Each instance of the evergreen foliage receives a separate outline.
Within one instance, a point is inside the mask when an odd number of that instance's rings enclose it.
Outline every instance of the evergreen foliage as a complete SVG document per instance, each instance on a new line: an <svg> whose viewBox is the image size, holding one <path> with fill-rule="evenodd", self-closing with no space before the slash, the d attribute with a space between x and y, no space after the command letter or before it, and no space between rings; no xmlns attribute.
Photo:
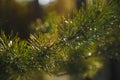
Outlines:
<svg viewBox="0 0 120 80"><path fill-rule="evenodd" d="M52 15L46 19L49 24L49 29L47 33L43 33L41 32L33 34L30 35L30 39L26 41L24 40L19 39L17 36L13 37L11 36L7 37L4 33L5 32L1 32L0 41L0 77L4 80L13 80L13 78L17 80L18 77L28 73L31 71L41 71L46 72L50 74L57 74L62 71L65 71L70 74L76 74L81 72L83 74L87 72L89 76L89 72L86 71L90 69L86 66L92 65L96 70L94 70L93 74L102 66L103 66L101 62L104 62L104 60L113 58L119 60L120 55L120 51L119 49L120 45L119 40L120 42L120 17L119 12L120 14L119 4L114 1L110 0L111 1L106 2L106 0L93 0L93 3L87 3L87 6L85 10L82 7L79 11L75 11L70 15L66 18L67 17L60 17ZM98 61L101 63L97 68L95 64L91 64L95 62L92 61Z"/></svg>

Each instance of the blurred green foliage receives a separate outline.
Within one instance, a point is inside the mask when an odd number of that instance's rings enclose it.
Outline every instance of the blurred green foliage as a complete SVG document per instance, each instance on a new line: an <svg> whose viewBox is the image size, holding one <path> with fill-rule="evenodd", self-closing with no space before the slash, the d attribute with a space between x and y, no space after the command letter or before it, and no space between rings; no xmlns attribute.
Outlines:
<svg viewBox="0 0 120 80"><path fill-rule="evenodd" d="M107 0L93 0L93 4L91 6L91 3L87 3L87 6L85 10L82 8L78 11L73 11L67 18L63 16L61 17L58 16L54 14L50 14L47 18L46 22L49 24L47 33L40 32L33 34L30 35L30 39L26 41L22 40L18 37L14 37L10 36L8 37L3 33L5 32L1 32L0 41L0 78L2 78L2 80L17 80L19 77L29 73L33 71L39 71L46 72L49 74L53 74L57 75L60 72L65 71L66 73L73 74L81 73L81 76L86 77L86 76L93 77L98 70L102 67L104 66L105 62L109 59L113 58L119 60L120 55L120 51L119 49L120 45L119 40L120 42L120 26L119 22L120 22L119 8L119 4L113 1L103 2ZM26 76L26 80L29 80L31 79L28 79Z"/></svg>

